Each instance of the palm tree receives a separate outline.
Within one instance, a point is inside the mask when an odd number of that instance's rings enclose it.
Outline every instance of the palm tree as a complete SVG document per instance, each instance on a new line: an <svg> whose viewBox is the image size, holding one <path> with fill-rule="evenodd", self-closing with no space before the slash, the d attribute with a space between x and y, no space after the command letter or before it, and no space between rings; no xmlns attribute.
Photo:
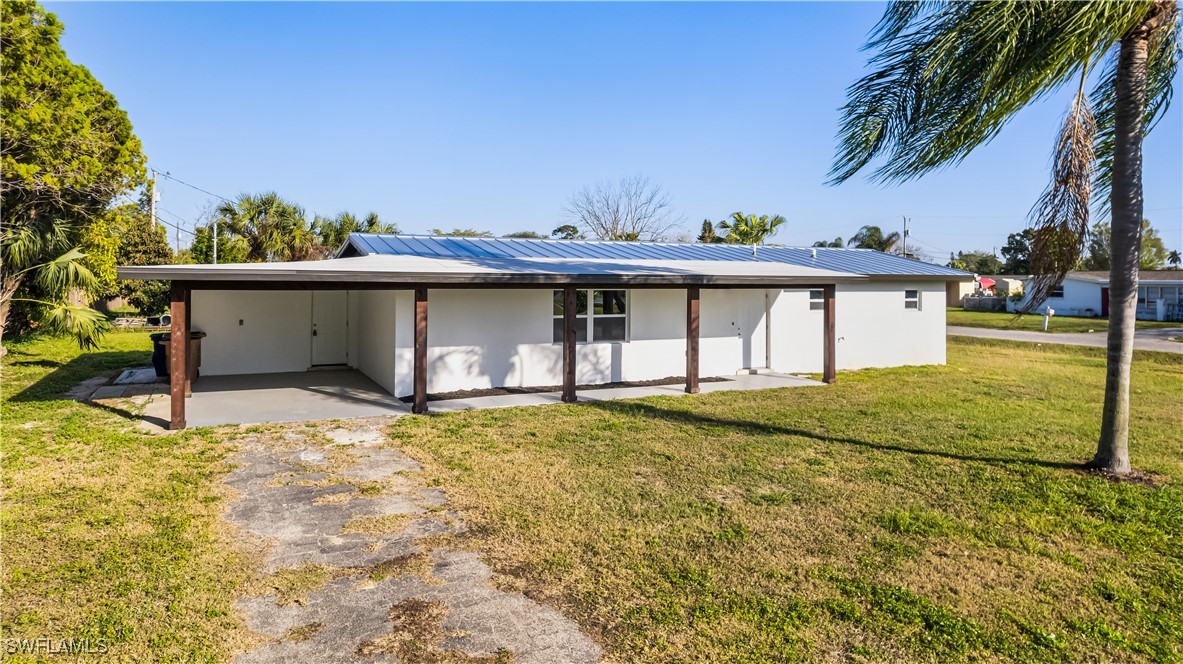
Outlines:
<svg viewBox="0 0 1183 664"><path fill-rule="evenodd" d="M323 248L326 253L333 253L344 244L350 233L358 232L367 233L395 233L399 232L396 224L382 222L375 212L368 213L364 218L359 219L349 211L338 213L335 218L315 217L312 226L313 230L318 237Z"/></svg>
<svg viewBox="0 0 1183 664"><path fill-rule="evenodd" d="M78 289L93 294L97 289L97 279L83 264L85 254L74 244L75 228L66 221L35 216L27 225L6 225L0 240L0 264L3 268L3 276L0 280L0 340L3 335L13 303L19 302L33 308L35 319L43 329L52 333L73 335L83 349L96 347L99 339L108 326L106 318L89 306L70 304L69 295ZM0 357L5 353L0 344Z"/></svg>
<svg viewBox="0 0 1183 664"><path fill-rule="evenodd" d="M962 161L973 149L993 139L1019 110L1070 84L1076 89L1072 104L1056 144L1051 184L1031 211L1034 234L1031 257L1033 306L1038 306L1078 260L1087 234L1092 191L1095 187L1111 212L1112 246L1106 387L1097 451L1090 465L1117 474L1129 473L1128 438L1129 393L1143 205L1141 173L1143 139L1168 106L1180 53L1178 8L1174 0L1107 2L1034 1L1030 2L906 2L892 1L869 40L871 72L850 87L843 115L838 153L831 174L833 184L845 181L878 157L884 160L871 177L882 182L903 182ZM1090 93L1084 90L1089 70L1101 71Z"/></svg>
<svg viewBox="0 0 1183 664"><path fill-rule="evenodd" d="M868 225L860 228L858 232L848 240L847 245L859 248L872 249L883 252L889 252L900 240L902 236L899 232L892 232L885 234L879 226Z"/></svg>
<svg viewBox="0 0 1183 664"><path fill-rule="evenodd" d="M771 217L767 216L745 215L741 212L736 212L731 215L730 219L719 222L718 228L727 232L722 242L741 244L763 244L765 239L775 234L780 226L787 222L783 216L778 215Z"/></svg>
<svg viewBox="0 0 1183 664"><path fill-rule="evenodd" d="M831 241L820 240L822 241L815 241L812 246L818 248L842 248L846 246L841 237L837 237Z"/></svg>
<svg viewBox="0 0 1183 664"><path fill-rule="evenodd" d="M272 191L260 195L242 194L234 201L225 201L216 210L219 224L225 224L229 231L245 239L248 245L247 262L253 262L298 260L313 256L316 252L317 238L306 222L303 210L298 206L285 200Z"/></svg>
<svg viewBox="0 0 1183 664"><path fill-rule="evenodd" d="M1179 269L1180 265L1183 260L1179 251L1177 250L1173 250L1168 253L1167 262L1175 269Z"/></svg>

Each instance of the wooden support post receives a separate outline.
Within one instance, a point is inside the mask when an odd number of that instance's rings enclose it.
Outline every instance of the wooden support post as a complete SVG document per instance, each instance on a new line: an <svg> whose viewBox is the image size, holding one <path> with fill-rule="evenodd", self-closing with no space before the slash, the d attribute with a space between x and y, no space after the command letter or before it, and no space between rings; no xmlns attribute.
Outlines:
<svg viewBox="0 0 1183 664"><path fill-rule="evenodd" d="M189 336L187 310L188 290L183 283L172 281L170 291L171 315L170 346L169 350L170 362L170 390L171 416L169 424L169 430L185 429L186 425L187 361L187 353L189 342Z"/></svg>
<svg viewBox="0 0 1183 664"><path fill-rule="evenodd" d="M700 286L689 286L687 290L686 323L686 382L685 391L690 394L699 393L699 347L700 325Z"/></svg>
<svg viewBox="0 0 1183 664"><path fill-rule="evenodd" d="M427 355L428 309L427 288L418 286L414 291L415 295L415 327L414 350L413 401L412 412L418 414L427 413Z"/></svg>
<svg viewBox="0 0 1183 664"><path fill-rule="evenodd" d="M573 403L577 401L576 388L576 346L577 338L575 325L576 321L577 306L576 289L572 286L566 286L563 290L563 323L564 327L563 340L563 379L562 402Z"/></svg>
<svg viewBox="0 0 1183 664"><path fill-rule="evenodd" d="M835 316L835 285L830 285L823 288L824 348L823 373L823 381L830 384L836 383L836 339Z"/></svg>

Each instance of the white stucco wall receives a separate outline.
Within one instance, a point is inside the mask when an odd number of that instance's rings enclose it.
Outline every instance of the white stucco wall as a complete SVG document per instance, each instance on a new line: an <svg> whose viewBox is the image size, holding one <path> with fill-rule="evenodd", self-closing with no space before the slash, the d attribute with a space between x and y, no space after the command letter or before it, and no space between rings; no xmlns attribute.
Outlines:
<svg viewBox="0 0 1183 664"><path fill-rule="evenodd" d="M890 282L874 282L865 284L837 286L835 302L836 334L837 339L836 358L838 370L913 365L944 364L946 360L945 302L946 292L944 283ZM904 292L907 288L920 290L920 310L905 309Z"/></svg>
<svg viewBox="0 0 1183 664"><path fill-rule="evenodd" d="M545 289L432 290L429 294L428 390L436 392L504 386L556 385L562 383L561 345L552 342L552 293ZM787 374L822 371L822 311L810 310L807 290L702 289L699 369L702 376L731 375L743 369L768 367ZM202 372L210 375L307 370L310 364L310 292L194 291L194 328L208 331ZM941 363L945 362L945 283L872 283L837 287L838 369ZM654 289L629 292L629 329L627 342L591 342L577 348L577 380L581 383L646 380L683 375L685 366L685 290ZM401 397L411 393L413 373L414 303L412 292L372 290L349 293L349 362L385 389ZM904 289L921 290L921 310L904 309Z"/></svg>
<svg viewBox="0 0 1183 664"><path fill-rule="evenodd" d="M505 386L557 385L562 383L562 346L553 342L552 293L549 289L461 290L439 289L430 291L428 313L428 391L437 392ZM578 345L577 354L577 381L581 383L647 380L685 374L685 290L635 290L629 293L629 340L625 342L593 342ZM702 375L728 375L742 368L765 366L766 340L764 320L765 290L702 291L702 320L700 336L700 368ZM412 390L413 354L413 296L399 292L405 299L405 315L396 315L399 329L397 335L395 394L403 396Z"/></svg>
<svg viewBox="0 0 1183 664"><path fill-rule="evenodd" d="M202 375L225 375L306 371L311 363L311 291L229 291L195 290L192 294L192 329L206 332L208 336L202 341Z"/></svg>
<svg viewBox="0 0 1183 664"><path fill-rule="evenodd" d="M840 285L836 287L835 308L836 363L838 370L928 364L943 364L946 360L945 317L946 289L943 283L876 282L853 285ZM823 311L809 309L809 292L803 289L773 292L771 319L772 339L770 368L785 373L820 373L823 369ZM920 310L906 309L904 305L904 290L920 290Z"/></svg>
<svg viewBox="0 0 1183 664"><path fill-rule="evenodd" d="M1036 310L1042 315L1046 307L1050 307L1055 311L1055 315L1076 316L1101 316L1102 285L1096 282L1070 278L1066 278L1063 283L1064 292L1062 297L1050 298ZM1021 310L1025 306L1028 297L1015 304L1008 302L1008 309L1015 311Z"/></svg>
<svg viewBox="0 0 1183 664"><path fill-rule="evenodd" d="M356 343L352 345L350 354L357 368L389 392L396 391L395 358L396 318L395 291L367 290L350 293L356 297L357 307L352 309L351 330L356 329Z"/></svg>

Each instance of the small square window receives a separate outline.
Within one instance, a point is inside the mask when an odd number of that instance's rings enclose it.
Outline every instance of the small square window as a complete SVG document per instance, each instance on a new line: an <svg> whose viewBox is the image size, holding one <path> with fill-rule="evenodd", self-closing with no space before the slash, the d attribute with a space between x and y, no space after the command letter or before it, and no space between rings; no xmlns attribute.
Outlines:
<svg viewBox="0 0 1183 664"><path fill-rule="evenodd" d="M810 310L824 310L824 293L822 289L814 289L809 291L809 296L810 300L809 305Z"/></svg>
<svg viewBox="0 0 1183 664"><path fill-rule="evenodd" d="M1064 298L1064 289L1062 285L1055 287L1050 293L1049 296L1051 298Z"/></svg>
<svg viewBox="0 0 1183 664"><path fill-rule="evenodd" d="M920 295L918 290L912 289L906 289L905 294L904 303L905 309L920 310Z"/></svg>

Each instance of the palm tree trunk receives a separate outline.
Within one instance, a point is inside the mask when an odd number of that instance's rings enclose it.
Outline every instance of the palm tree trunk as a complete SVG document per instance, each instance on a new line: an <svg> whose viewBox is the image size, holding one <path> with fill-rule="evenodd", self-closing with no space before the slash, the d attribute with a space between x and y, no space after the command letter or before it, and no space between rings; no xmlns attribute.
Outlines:
<svg viewBox="0 0 1183 664"><path fill-rule="evenodd" d="M1115 140L1111 202L1112 229L1109 304L1110 317L1107 342L1106 386L1099 441L1096 455L1090 465L1117 474L1127 474L1131 468L1128 450L1130 377L1134 338L1143 211L1142 157L1149 37L1149 28L1145 24L1122 38L1118 59L1117 94L1115 110Z"/></svg>

